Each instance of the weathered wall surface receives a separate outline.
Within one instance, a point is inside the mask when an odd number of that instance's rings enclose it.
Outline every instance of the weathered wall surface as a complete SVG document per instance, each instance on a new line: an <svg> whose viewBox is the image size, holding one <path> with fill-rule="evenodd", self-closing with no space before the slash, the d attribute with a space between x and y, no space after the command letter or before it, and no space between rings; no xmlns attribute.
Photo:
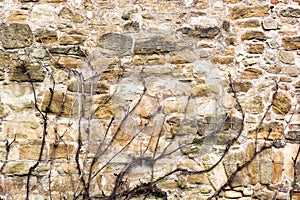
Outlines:
<svg viewBox="0 0 300 200"><path fill-rule="evenodd" d="M300 199L299 155L300 131L300 25L300 0L88 0L0 0L0 15L2 24L0 30L0 148L1 176L0 187L1 199L127 199L131 198L161 199L167 195L169 199L209 199L213 197L219 199Z"/></svg>

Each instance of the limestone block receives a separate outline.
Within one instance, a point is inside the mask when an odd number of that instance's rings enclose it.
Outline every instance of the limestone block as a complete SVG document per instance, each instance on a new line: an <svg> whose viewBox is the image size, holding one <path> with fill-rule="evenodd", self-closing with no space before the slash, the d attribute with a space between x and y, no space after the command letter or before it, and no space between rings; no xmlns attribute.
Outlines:
<svg viewBox="0 0 300 200"><path fill-rule="evenodd" d="M163 2L156 6L155 7L155 11L158 13L172 13L177 11L183 9L182 4L178 3L180 2L176 2L166 1L168 2Z"/></svg>
<svg viewBox="0 0 300 200"><path fill-rule="evenodd" d="M284 63L289 64L294 64L295 62L294 56L292 52L281 50L280 49L278 56L279 60Z"/></svg>
<svg viewBox="0 0 300 200"><path fill-rule="evenodd" d="M292 77L296 77L298 76L300 72L300 68L298 66L292 65L288 65L290 66L286 66L285 70L284 70L286 74Z"/></svg>
<svg viewBox="0 0 300 200"><path fill-rule="evenodd" d="M279 139L283 139L284 129L284 127L282 123L276 122L272 122L269 124L264 124L257 128L258 129L250 130L248 133L248 137L252 138L256 138L256 134L259 139L263 139L269 137L267 138L272 140Z"/></svg>
<svg viewBox="0 0 300 200"><path fill-rule="evenodd" d="M225 191L224 194L225 197L228 198L232 199L241 198L243 196L241 192L235 191L228 190L230 191Z"/></svg>
<svg viewBox="0 0 300 200"><path fill-rule="evenodd" d="M229 9L230 13L230 18L233 19L238 19L254 17L263 17L268 15L269 6L236 6Z"/></svg>
<svg viewBox="0 0 300 200"><path fill-rule="evenodd" d="M247 171L249 179L249 183L255 185L259 180L259 163L257 159L254 159L247 167ZM247 161L251 159L254 155L255 153L255 149L254 142L250 142L246 148L245 155L245 160Z"/></svg>
<svg viewBox="0 0 300 200"><path fill-rule="evenodd" d="M30 28L28 24L25 24L13 23L8 25L4 24L1 25L1 40L3 47L7 49L20 48L27 47L31 45L33 41L32 33Z"/></svg>
<svg viewBox="0 0 300 200"><path fill-rule="evenodd" d="M58 39L57 33L55 31L44 29L36 29L34 34L35 38L36 41L40 43L47 44L53 44L57 43Z"/></svg>
<svg viewBox="0 0 300 200"><path fill-rule="evenodd" d="M252 30L247 30L246 32L242 34L241 39L244 40L266 40L266 36L264 32L260 31Z"/></svg>
<svg viewBox="0 0 300 200"><path fill-rule="evenodd" d="M278 93L277 93L274 99L272 108L275 113L278 114L287 114L291 108L291 101L288 95L284 93L280 92Z"/></svg>
<svg viewBox="0 0 300 200"><path fill-rule="evenodd" d="M253 54L262 54L264 51L264 46L263 44L259 44L255 43L256 44L250 44L249 43L247 52Z"/></svg>
<svg viewBox="0 0 300 200"><path fill-rule="evenodd" d="M241 152L236 152L228 154L223 162L223 163L227 177L229 177L236 171L237 167L237 166L241 165L245 162L244 158L245 159L244 151L239 151ZM230 185L233 187L236 187L245 185L245 179L244 181L245 175L245 170L241 170L243 171L238 172L234 179L232 181Z"/></svg>
<svg viewBox="0 0 300 200"><path fill-rule="evenodd" d="M148 38L137 38L135 44L134 49L134 53L137 54L158 54L171 52L176 50L176 43L174 39L170 37L160 36L161 35L157 36L153 36Z"/></svg>
<svg viewBox="0 0 300 200"><path fill-rule="evenodd" d="M49 156L49 158L58 159L66 159L70 157L74 151L75 148L74 145L70 144L67 144L61 143L57 145L57 146L53 144L50 145ZM53 154L53 158L52 156Z"/></svg>
<svg viewBox="0 0 300 200"><path fill-rule="evenodd" d="M9 79L10 81L25 82L41 82L44 80L45 76L44 72L42 71L41 66L37 63L33 63L35 64L28 64L16 66L11 67L9 75Z"/></svg>
<svg viewBox="0 0 300 200"><path fill-rule="evenodd" d="M224 165L217 165L213 170L207 173L208 174L208 178L213 188L216 190L222 186L227 180L227 178L225 170L223 166ZM206 169L210 167L216 163L218 161L219 157L214 154L207 154L202 158L202 162L204 166Z"/></svg>
<svg viewBox="0 0 300 200"><path fill-rule="evenodd" d="M64 35L60 37L59 40L60 45L77 45L81 44L86 40L86 36L78 35Z"/></svg>
<svg viewBox="0 0 300 200"><path fill-rule="evenodd" d="M73 57L59 56L53 56L52 59L53 65L58 68L67 68L71 69L82 68L83 64L83 61L81 59Z"/></svg>
<svg viewBox="0 0 300 200"><path fill-rule="evenodd" d="M264 19L262 24L264 29L267 30L276 30L278 27L278 25L275 19L271 18L268 18Z"/></svg>
<svg viewBox="0 0 300 200"><path fill-rule="evenodd" d="M197 38L205 38L212 39L219 35L221 31L219 27L214 26L210 27L202 27L201 25L197 25L192 28L184 27L177 30L183 33L183 34L187 34L189 36Z"/></svg>
<svg viewBox="0 0 300 200"><path fill-rule="evenodd" d="M267 184L267 185L272 183L272 179L273 165L271 157L272 157L272 149L268 149L260 153L259 157L260 157L259 163L260 169L260 183L263 184Z"/></svg>
<svg viewBox="0 0 300 200"><path fill-rule="evenodd" d="M299 8L295 8L289 7L288 8L281 10L279 11L281 12L279 12L281 16L285 17L300 18L300 10Z"/></svg>
<svg viewBox="0 0 300 200"><path fill-rule="evenodd" d="M161 65L165 64L166 60L164 55L160 55L154 54L152 55L135 55L133 58L133 64L137 66L144 65Z"/></svg>
<svg viewBox="0 0 300 200"><path fill-rule="evenodd" d="M295 50L300 49L300 36L288 36L283 38L282 39L282 47L286 50Z"/></svg>
<svg viewBox="0 0 300 200"><path fill-rule="evenodd" d="M107 54L113 56L122 56L127 55L131 53L131 49L133 44L133 41L131 37L130 36L116 33L108 33L99 37L97 41L97 46L101 47L102 48L101 51L105 54Z"/></svg>
<svg viewBox="0 0 300 200"><path fill-rule="evenodd" d="M259 78L262 74L262 71L260 69L254 68L246 68L243 72L241 76L242 79L255 79Z"/></svg>
<svg viewBox="0 0 300 200"><path fill-rule="evenodd" d="M19 175L19 176L28 174L28 173L30 166L29 162L8 162L5 167L3 171L4 174L7 175Z"/></svg>
<svg viewBox="0 0 300 200"><path fill-rule="evenodd" d="M52 96L50 92L46 92L46 93L43 100L41 109L44 113L45 112L49 110L50 114L51 113L68 117L72 116L73 112L73 104L75 100L74 96L69 94L65 94L60 92L54 92L53 95L52 99L51 104L48 109L48 106L50 102L51 96Z"/></svg>
<svg viewBox="0 0 300 200"><path fill-rule="evenodd" d="M10 10L8 18L6 20L7 23L26 23L26 21L28 17L28 11L20 10Z"/></svg>
<svg viewBox="0 0 300 200"><path fill-rule="evenodd" d="M237 40L237 36L235 34L231 34L227 36L226 35L225 41L227 45L231 45L235 46L238 44Z"/></svg>
<svg viewBox="0 0 300 200"><path fill-rule="evenodd" d="M78 46L60 46L58 47L50 47L49 50L50 53L55 54L71 55L76 56L85 57L89 54L87 50L82 48L78 48ZM103 60L101 56L100 60L101 58L103 62L105 63L107 63L103 61L104 59ZM94 59L92 59L91 62L94 62ZM57 38L56 36L56 40L57 42ZM45 41L44 39L43 41Z"/></svg>
<svg viewBox="0 0 300 200"><path fill-rule="evenodd" d="M175 52L170 54L169 61L172 64L178 64L191 63L195 61L196 59L196 58L195 54L191 51L186 50L186 51Z"/></svg>
<svg viewBox="0 0 300 200"><path fill-rule="evenodd" d="M60 11L58 15L59 19L63 21L67 21L77 23L82 23L84 21L84 17L79 14L73 12L69 9L65 7L63 7Z"/></svg>
<svg viewBox="0 0 300 200"><path fill-rule="evenodd" d="M246 21L237 22L236 25L242 28L251 28L258 27L260 26L260 22L258 20L252 19L250 19Z"/></svg>
<svg viewBox="0 0 300 200"><path fill-rule="evenodd" d="M212 61L214 64L218 64L217 63L226 65L230 64L234 62L234 57L230 56L214 56L212 57Z"/></svg>
<svg viewBox="0 0 300 200"><path fill-rule="evenodd" d="M34 23L41 26L45 26L54 22L55 18L55 12L53 7L49 4L35 4L32 9L31 16L30 20Z"/></svg>

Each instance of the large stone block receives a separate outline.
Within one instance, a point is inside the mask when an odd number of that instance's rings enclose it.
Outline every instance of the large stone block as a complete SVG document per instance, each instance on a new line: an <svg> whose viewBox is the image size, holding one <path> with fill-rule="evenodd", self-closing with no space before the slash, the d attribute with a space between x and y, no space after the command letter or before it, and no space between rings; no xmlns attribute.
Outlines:
<svg viewBox="0 0 300 200"><path fill-rule="evenodd" d="M282 123L274 122L269 123L271 124L264 124L260 126L253 130L250 130L248 133L248 137L252 138L256 138L263 139L267 138L272 140L277 139L283 139L284 129L284 127Z"/></svg>
<svg viewBox="0 0 300 200"><path fill-rule="evenodd" d="M246 32L242 34L241 39L244 40L266 40L266 35L263 33L265 32L253 30L247 30Z"/></svg>
<svg viewBox="0 0 300 200"><path fill-rule="evenodd" d="M35 38L36 41L40 43L47 44L53 44L57 43L58 39L57 33L55 31L44 29L36 29L34 34Z"/></svg>
<svg viewBox="0 0 300 200"><path fill-rule="evenodd" d="M111 55L114 56L122 56L127 55L131 53L131 49L133 44L133 41L131 37L130 36L116 33L108 33L99 37L96 45L102 48L101 51L105 54Z"/></svg>
<svg viewBox="0 0 300 200"><path fill-rule="evenodd" d="M18 48L22 48L26 47L31 46L32 42L33 42L33 38L31 30L28 24L25 24L13 23L8 25L4 24L1 25L1 41L4 48L9 49Z"/></svg>
<svg viewBox="0 0 300 200"><path fill-rule="evenodd" d="M153 37L145 38L140 38L136 40L134 48L134 53L137 54L155 54L166 53L171 52L176 50L176 43L174 39L170 37L160 36L151 36Z"/></svg>

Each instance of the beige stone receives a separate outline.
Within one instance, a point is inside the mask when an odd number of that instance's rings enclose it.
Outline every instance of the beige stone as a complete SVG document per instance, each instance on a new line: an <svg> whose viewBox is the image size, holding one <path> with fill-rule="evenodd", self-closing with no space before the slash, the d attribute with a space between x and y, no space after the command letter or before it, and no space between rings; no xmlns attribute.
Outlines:
<svg viewBox="0 0 300 200"><path fill-rule="evenodd" d="M287 114L291 108L291 101L288 95L284 93L278 92L280 93L277 93L273 101L273 105L272 107L273 111L277 114Z"/></svg>
<svg viewBox="0 0 300 200"><path fill-rule="evenodd" d="M255 54L262 54L264 52L264 48L265 48L263 44L258 44L254 43L256 44L249 44L248 47L248 53Z"/></svg>
<svg viewBox="0 0 300 200"><path fill-rule="evenodd" d="M216 64L218 64L216 63L227 65L225 64L230 64L234 62L234 57L230 56L221 56L223 57L219 56L215 56L213 57L212 58L212 62Z"/></svg>
<svg viewBox="0 0 300 200"><path fill-rule="evenodd" d="M290 36L282 38L282 47L286 50L296 50L300 48L300 36Z"/></svg>
<svg viewBox="0 0 300 200"><path fill-rule="evenodd" d="M250 19L246 21L237 22L236 25L243 28L249 28L258 27L260 26L260 22L258 20L252 19Z"/></svg>
<svg viewBox="0 0 300 200"><path fill-rule="evenodd" d="M165 56L163 55L158 55L154 54L156 55L135 55L133 58L133 64L137 66L142 65L161 65L165 64Z"/></svg>
<svg viewBox="0 0 300 200"><path fill-rule="evenodd" d="M82 68L83 66L83 61L81 59L73 57L57 56L53 56L52 61L54 66L56 66L58 68L67 68L71 69Z"/></svg>
<svg viewBox="0 0 300 200"><path fill-rule="evenodd" d="M244 40L266 40L266 36L264 32L260 31L252 30L247 30L246 32L241 35L241 39Z"/></svg>
<svg viewBox="0 0 300 200"><path fill-rule="evenodd" d="M233 19L249 18L252 17L260 17L267 16L268 14L269 7L267 6L236 6L231 8L230 9L230 18Z"/></svg>
<svg viewBox="0 0 300 200"><path fill-rule="evenodd" d="M241 198L243 196L241 192L233 191L226 191L225 190L224 195L226 198L230 198L234 199L237 198Z"/></svg>
<svg viewBox="0 0 300 200"><path fill-rule="evenodd" d="M250 130L248 133L248 137L253 138L265 139L266 138L273 140L278 139L283 139L283 137L284 129L283 124L276 122L272 122L269 124L264 124L260 126L253 130Z"/></svg>
<svg viewBox="0 0 300 200"><path fill-rule="evenodd" d="M81 35L63 35L65 36L61 36L59 39L59 43L62 45L78 45L83 43L86 39L86 37Z"/></svg>
<svg viewBox="0 0 300 200"><path fill-rule="evenodd" d="M262 74L262 71L260 69L254 68L246 68L243 72L241 76L242 79L255 79L259 78Z"/></svg>
<svg viewBox="0 0 300 200"><path fill-rule="evenodd" d="M19 175L19 176L28 174L29 169L30 167L29 162L24 162L24 161L22 162L11 162L7 163L4 169L3 173L6 175Z"/></svg>
<svg viewBox="0 0 300 200"><path fill-rule="evenodd" d="M75 148L74 149L74 145L68 144L60 143L57 145L51 144L50 147L49 154L49 158L58 159L66 159L70 157L73 153Z"/></svg>
<svg viewBox="0 0 300 200"><path fill-rule="evenodd" d="M279 60L284 63L289 64L293 64L294 62L294 57L293 53L288 51L280 50L278 56Z"/></svg>
<svg viewBox="0 0 300 200"><path fill-rule="evenodd" d="M6 22L11 23L16 23L14 22L23 23L25 22L26 23L27 18L28 20L28 12L23 10L10 10L8 18L7 17Z"/></svg>

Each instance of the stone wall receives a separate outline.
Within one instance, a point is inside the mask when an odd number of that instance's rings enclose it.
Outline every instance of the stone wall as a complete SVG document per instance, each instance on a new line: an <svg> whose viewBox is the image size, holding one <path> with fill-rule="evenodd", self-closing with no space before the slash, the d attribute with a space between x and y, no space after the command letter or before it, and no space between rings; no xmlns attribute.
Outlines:
<svg viewBox="0 0 300 200"><path fill-rule="evenodd" d="M299 30L300 12L300 0L94 0L0 0L0 14L2 22L0 32L0 152L1 172L0 191L1 199L165 199L238 199L300 199L299 157L300 129L300 34Z"/></svg>

